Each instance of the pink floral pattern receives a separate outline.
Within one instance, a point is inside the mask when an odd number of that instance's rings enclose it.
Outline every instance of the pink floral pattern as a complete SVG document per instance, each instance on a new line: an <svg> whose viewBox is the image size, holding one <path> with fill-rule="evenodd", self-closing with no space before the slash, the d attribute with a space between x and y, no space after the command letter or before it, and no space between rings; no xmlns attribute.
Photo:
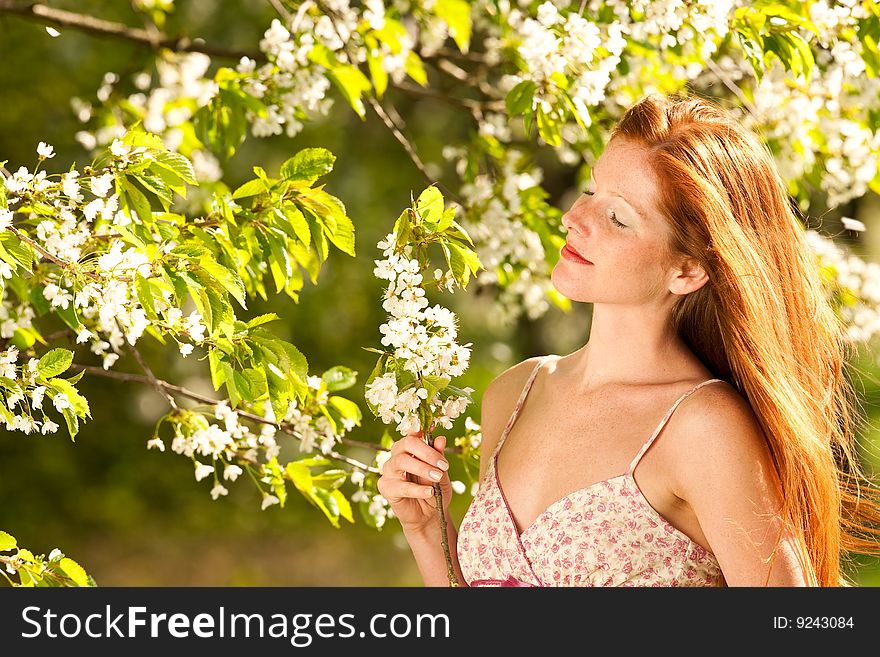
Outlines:
<svg viewBox="0 0 880 657"><path fill-rule="evenodd" d="M713 554L672 525L649 504L632 475L635 467L680 402L701 387L718 379L705 380L681 396L670 409L624 473L578 490L553 503L520 533L514 522L497 475L497 454L514 423L539 369L550 356L545 356L534 369L522 392L490 460L483 483L467 511L459 530L457 552L463 575L470 586L719 586L723 581L723 574Z"/></svg>

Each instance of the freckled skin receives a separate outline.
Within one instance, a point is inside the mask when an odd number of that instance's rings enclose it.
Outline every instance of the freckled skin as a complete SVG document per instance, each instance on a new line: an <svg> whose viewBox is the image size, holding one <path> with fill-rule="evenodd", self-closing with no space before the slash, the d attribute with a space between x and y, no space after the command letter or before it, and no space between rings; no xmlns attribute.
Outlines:
<svg viewBox="0 0 880 657"><path fill-rule="evenodd" d="M668 237L668 227L653 203L659 189L648 164L646 150L631 142L617 138L610 142L594 167L596 174L590 189L595 195L581 195L563 217L563 224L568 231L567 239L578 252L594 264L586 265L561 257L551 273L551 280L557 290L573 301L637 305L652 302L663 288L668 273L661 268L660 255ZM616 220L626 227L618 227L611 218L613 212Z"/></svg>

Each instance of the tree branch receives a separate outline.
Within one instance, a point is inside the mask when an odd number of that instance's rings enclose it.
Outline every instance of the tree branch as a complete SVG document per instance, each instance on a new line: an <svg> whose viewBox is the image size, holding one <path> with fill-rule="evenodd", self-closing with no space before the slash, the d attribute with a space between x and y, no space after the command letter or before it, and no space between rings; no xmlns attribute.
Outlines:
<svg viewBox="0 0 880 657"><path fill-rule="evenodd" d="M505 111L505 105L503 101L492 101L482 102L474 99L456 98L427 88L423 88L417 85L402 82L388 85L394 88L412 96L429 98L441 102L457 107L463 107L473 112L475 110L488 110L500 112Z"/></svg>
<svg viewBox="0 0 880 657"><path fill-rule="evenodd" d="M711 58L707 58L706 62L707 66L720 80L740 101L753 117L759 118L758 111L754 106L745 96L741 89L728 77L724 71L711 60Z"/></svg>
<svg viewBox="0 0 880 657"><path fill-rule="evenodd" d="M291 20L292 16L288 10L284 7L280 0L268 0L275 10L284 18L285 22L289 22Z"/></svg>
<svg viewBox="0 0 880 657"><path fill-rule="evenodd" d="M20 4L11 0L0 0L0 14L13 15L42 24L68 28L100 36L125 40L147 46L155 50L165 48L178 52L197 52L218 58L239 60L243 57L248 57L259 62L266 62L264 53L257 53L228 50L207 45L201 38L192 39L184 36L171 37L161 32L155 32L87 15L54 8L38 3Z"/></svg>
<svg viewBox="0 0 880 657"><path fill-rule="evenodd" d="M121 381L160 386L163 389L206 404L215 405L221 401L200 394L182 387L174 385L159 379L155 379L155 383L148 377L142 375L105 370L100 367L74 364L74 366L81 367L89 374L110 378ZM291 424L272 421L266 418L236 408L235 412L242 417L256 422L273 426L277 429L301 441L302 437L295 430ZM378 469L334 451L330 451L326 455L336 460L341 461L365 471L377 474L382 474ZM342 437L339 442L349 445L371 449L377 451L387 451L387 448L374 444Z"/></svg>
<svg viewBox="0 0 880 657"><path fill-rule="evenodd" d="M169 404L174 410L178 410L178 406L173 396L163 388L158 380L155 376L150 368L144 360L139 351L134 345L129 348L153 385L158 392L165 397Z"/></svg>

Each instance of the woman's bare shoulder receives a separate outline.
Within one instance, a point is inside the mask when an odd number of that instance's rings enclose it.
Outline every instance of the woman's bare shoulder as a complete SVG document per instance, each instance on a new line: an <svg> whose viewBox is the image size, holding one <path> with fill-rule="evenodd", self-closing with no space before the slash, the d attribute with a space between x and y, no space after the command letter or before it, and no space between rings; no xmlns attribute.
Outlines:
<svg viewBox="0 0 880 657"><path fill-rule="evenodd" d="M528 379L541 357L532 357L511 366L496 376L488 385L484 391L480 402L481 412L481 431L482 437L480 451L481 455L480 472L481 479L486 467L486 460L493 451L509 418L512 413L517 400Z"/></svg>
<svg viewBox="0 0 880 657"><path fill-rule="evenodd" d="M758 418L748 400L731 383L723 382L705 386L686 400L672 417L670 423L670 432L675 438L667 443L680 458L675 460L682 466L674 468L678 474L677 479L681 488L687 489L689 481L698 473L705 472L709 463L730 471L750 469L759 467L766 472L773 472L771 458L766 438Z"/></svg>

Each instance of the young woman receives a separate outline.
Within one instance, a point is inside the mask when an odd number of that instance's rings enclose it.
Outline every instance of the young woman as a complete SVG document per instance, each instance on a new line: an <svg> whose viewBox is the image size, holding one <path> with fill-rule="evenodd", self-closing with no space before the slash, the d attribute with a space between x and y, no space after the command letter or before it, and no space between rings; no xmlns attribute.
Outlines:
<svg viewBox="0 0 880 657"><path fill-rule="evenodd" d="M845 551L877 553L878 490L862 473L854 450L856 401L843 371L849 354L845 328L827 301L819 273L768 148L724 111L703 99L651 94L627 110L592 170L592 186L562 217L568 240L551 275L555 288L570 299L594 304L588 342L572 354L529 359L500 374L483 393L480 487L458 530L445 509L456 572L462 585L589 586L833 586L850 584L840 569ZM446 502L451 492L441 436L431 449L417 433L395 442L378 484L400 521L426 585L448 584L431 484L440 480Z"/></svg>

